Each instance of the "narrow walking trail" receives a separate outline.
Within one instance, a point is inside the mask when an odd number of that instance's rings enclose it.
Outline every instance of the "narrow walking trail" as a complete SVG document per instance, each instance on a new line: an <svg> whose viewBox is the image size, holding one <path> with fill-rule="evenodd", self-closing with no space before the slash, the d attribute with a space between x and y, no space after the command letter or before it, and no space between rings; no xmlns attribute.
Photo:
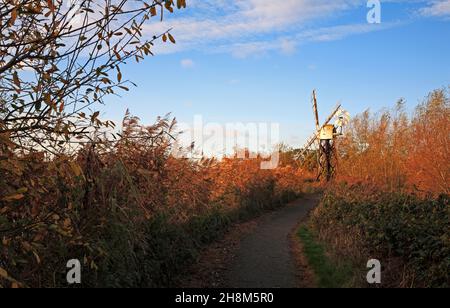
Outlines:
<svg viewBox="0 0 450 308"><path fill-rule="evenodd" d="M290 248L289 237L291 233L302 219L306 218L308 212L316 206L319 200L318 196L311 195L300 199L285 207L277 211L264 216L260 221L254 231L244 237L237 252L235 257L225 273L226 286L236 288L293 288L298 286L296 274L296 264Z"/></svg>

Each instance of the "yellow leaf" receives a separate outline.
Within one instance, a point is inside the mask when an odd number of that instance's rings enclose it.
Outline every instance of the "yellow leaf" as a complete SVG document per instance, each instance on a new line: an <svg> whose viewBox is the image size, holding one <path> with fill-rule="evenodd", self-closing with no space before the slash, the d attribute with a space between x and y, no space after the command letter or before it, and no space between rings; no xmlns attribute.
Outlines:
<svg viewBox="0 0 450 308"><path fill-rule="evenodd" d="M28 188L24 187L19 189L18 189L16 193L21 194L23 194L27 192L28 190Z"/></svg>
<svg viewBox="0 0 450 308"><path fill-rule="evenodd" d="M41 260L38 254L37 253L33 251L33 255L35 256L36 260L36 261L39 265L41 262Z"/></svg>
<svg viewBox="0 0 450 308"><path fill-rule="evenodd" d="M113 50L113 51L115 55L118 60L121 60L121 57L119 53L115 50Z"/></svg>
<svg viewBox="0 0 450 308"><path fill-rule="evenodd" d="M5 279L9 278L8 275L7 271L0 267L0 277L5 278Z"/></svg>
<svg viewBox="0 0 450 308"><path fill-rule="evenodd" d="M47 4L49 9L50 9L51 12L54 12L55 11L55 7L53 3L53 0L47 0Z"/></svg>
<svg viewBox="0 0 450 308"><path fill-rule="evenodd" d="M9 196L3 198L2 201L6 201L7 202L20 200L24 198L24 195L22 194L17 194Z"/></svg>
<svg viewBox="0 0 450 308"><path fill-rule="evenodd" d="M155 6L152 6L150 10L151 15L152 17L157 15L157 11Z"/></svg>
<svg viewBox="0 0 450 308"><path fill-rule="evenodd" d="M75 162L71 162L70 165L71 168L76 177L79 177L82 173L81 167L76 163Z"/></svg>
<svg viewBox="0 0 450 308"><path fill-rule="evenodd" d="M9 22L10 26L14 25L15 22L17 18L17 8L13 8L11 12L11 17Z"/></svg>
<svg viewBox="0 0 450 308"><path fill-rule="evenodd" d="M24 241L23 243L22 241L22 245L23 247L27 252L32 250L32 248L30 244L28 242Z"/></svg>
<svg viewBox="0 0 450 308"><path fill-rule="evenodd" d="M168 34L169 40L174 44L176 44L176 41L173 36L169 33Z"/></svg>
<svg viewBox="0 0 450 308"><path fill-rule="evenodd" d="M66 218L63 223L63 225L66 229L67 228L71 225L71 220L68 218Z"/></svg>
<svg viewBox="0 0 450 308"><path fill-rule="evenodd" d="M98 270L98 267L94 261L91 261L90 267L92 268L90 269Z"/></svg>

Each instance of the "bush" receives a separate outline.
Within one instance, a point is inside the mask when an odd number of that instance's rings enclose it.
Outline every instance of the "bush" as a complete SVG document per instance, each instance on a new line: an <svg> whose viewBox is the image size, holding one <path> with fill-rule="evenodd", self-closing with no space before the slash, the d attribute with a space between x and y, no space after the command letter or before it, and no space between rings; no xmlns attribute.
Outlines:
<svg viewBox="0 0 450 308"><path fill-rule="evenodd" d="M344 185L328 192L314 213L312 221L314 227L324 240L331 243L346 255L357 259L361 263L367 262L369 256L379 258L385 266L396 263L395 268L389 265L389 269L385 271L386 284L396 286L443 287L449 287L450 259L450 240L449 197L444 195L438 198L423 199L416 196L405 194L378 192L363 186L356 186L348 187ZM344 238L340 242L336 238Z"/></svg>
<svg viewBox="0 0 450 308"><path fill-rule="evenodd" d="M450 268L449 210L448 203L450 176L448 145L450 136L448 132L450 117L450 97L447 89L433 91L417 109L414 115L410 118L403 109L403 101L399 102L396 110L373 115L368 111L354 118L344 137L338 140L337 148L339 160L337 176L313 217L313 224L320 237L331 245L340 257L352 259L364 268L369 256L383 260L385 274L383 279L386 286L435 286L446 287L450 286L449 278Z"/></svg>
<svg viewBox="0 0 450 308"><path fill-rule="evenodd" d="M176 158L170 155L172 144L170 130L173 126L166 118L151 127L142 127L136 118L127 115L121 139L112 145L107 143L83 148L74 156L47 157L42 153L23 154L2 144L0 155L0 286L45 287L65 287L66 261L79 258L83 265L82 284L86 287L160 287L173 285L177 275L196 258L201 248L223 234L233 222L251 217L289 201L298 196L304 188L303 177L296 168L280 168L276 170L260 170L261 159L247 160L230 157L220 161L205 159L199 161Z"/></svg>
<svg viewBox="0 0 450 308"><path fill-rule="evenodd" d="M436 197L443 193L450 194L450 172L448 144L450 143L450 135L448 131L450 124L450 93L446 90L438 90L431 93L422 104L417 107L414 116L409 117L405 111L403 101L399 102L396 110L373 115L368 111L354 118L351 124L346 130L345 136L339 139L337 146L339 157L337 180L353 184L357 183L372 184L385 191L404 192L419 194L423 196L432 195Z"/></svg>

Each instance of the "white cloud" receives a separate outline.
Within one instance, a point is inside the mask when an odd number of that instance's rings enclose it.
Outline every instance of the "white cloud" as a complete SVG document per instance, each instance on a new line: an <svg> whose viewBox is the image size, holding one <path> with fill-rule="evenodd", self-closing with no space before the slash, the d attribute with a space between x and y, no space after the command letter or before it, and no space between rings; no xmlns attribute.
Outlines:
<svg viewBox="0 0 450 308"><path fill-rule="evenodd" d="M246 58L250 56L260 55L265 53L267 51L275 49L272 43L264 41L256 42L243 43L239 43L228 45L222 46L217 49L217 52L231 52L234 57L239 58Z"/></svg>
<svg viewBox="0 0 450 308"><path fill-rule="evenodd" d="M386 22L381 24L370 24L366 23L360 24L356 24L340 25L331 27L327 27L321 28L305 31L299 34L298 37L304 40L313 41L333 41L341 39L351 35L367 33L384 30L388 29L400 24L399 22L391 23Z"/></svg>
<svg viewBox="0 0 450 308"><path fill-rule="evenodd" d="M186 15L182 12L176 15L168 17L164 22L145 25L145 31L150 35L162 32L169 28L173 28L173 33L177 40L177 45L154 46L156 53L172 53L187 50L198 50L209 52L228 52L239 58L263 54L269 51L275 51L285 54L294 54L299 44L310 41L325 41L342 39L348 35L352 35L385 29L376 25L360 24L355 24L326 27L312 27L316 22L357 7L366 6L366 0L285 0L281 1L267 0L191 0Z"/></svg>
<svg viewBox="0 0 450 308"><path fill-rule="evenodd" d="M183 59L182 61L181 59L180 65L181 63L182 68L189 69L194 67L195 65L194 61L190 59Z"/></svg>
<svg viewBox="0 0 450 308"><path fill-rule="evenodd" d="M449 17L450 15L450 0L437 0L435 1L430 1L429 5L427 7L420 9L420 13L425 16L436 17Z"/></svg>
<svg viewBox="0 0 450 308"><path fill-rule="evenodd" d="M354 24L330 27L319 28L308 30L304 30L290 36L286 36L279 39L269 40L254 41L246 43L230 43L216 47L215 52L229 52L234 56L238 58L245 58L250 56L261 55L271 51L277 51L284 54L289 54L295 52L297 45L301 43L310 42L321 42L332 41L342 39L348 36L384 30L391 28L400 24L401 23L385 23L377 25L363 23L365 24Z"/></svg>
<svg viewBox="0 0 450 308"><path fill-rule="evenodd" d="M285 39L281 39L280 44L280 49L283 54L291 54L295 53L297 44L296 43L295 41L289 39L283 38Z"/></svg>

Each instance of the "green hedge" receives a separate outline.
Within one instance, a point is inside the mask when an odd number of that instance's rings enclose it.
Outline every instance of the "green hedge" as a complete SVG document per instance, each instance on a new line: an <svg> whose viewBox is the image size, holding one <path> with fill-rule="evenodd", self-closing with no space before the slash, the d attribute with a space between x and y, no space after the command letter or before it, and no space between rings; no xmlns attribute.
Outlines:
<svg viewBox="0 0 450 308"><path fill-rule="evenodd" d="M372 254L385 258L400 258L406 267L415 274L414 284L426 287L450 287L450 240L449 197L445 196L435 199L421 199L415 196L403 194L383 193L370 196L364 196L362 191L345 188L339 192L333 191L328 193L323 200L313 216L313 225L319 231L326 231L330 229L358 233L357 237L363 247Z"/></svg>

